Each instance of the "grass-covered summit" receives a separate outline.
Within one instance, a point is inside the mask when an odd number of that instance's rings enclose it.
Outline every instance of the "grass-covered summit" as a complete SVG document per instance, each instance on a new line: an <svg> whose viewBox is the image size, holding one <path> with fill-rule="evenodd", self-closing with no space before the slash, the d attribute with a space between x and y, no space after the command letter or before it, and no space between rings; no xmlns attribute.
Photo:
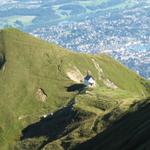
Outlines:
<svg viewBox="0 0 150 150"><path fill-rule="evenodd" d="M150 86L149 82L145 80L108 56L104 54L100 55L93 55L71 52L60 47L35 38L30 35L21 32L15 29L0 30L0 112L0 145L1 149L11 149L14 147L17 149L36 149L40 148L55 149L72 149L78 144L86 141L104 130L111 121L102 120L104 116L111 114L112 122L125 113L132 104L148 97L150 93ZM82 81L87 72L88 69L96 81L96 87L91 91L89 91L85 94L79 94L78 89L82 83ZM42 115L47 117L44 119L40 119ZM30 126L26 128L29 124Z"/></svg>

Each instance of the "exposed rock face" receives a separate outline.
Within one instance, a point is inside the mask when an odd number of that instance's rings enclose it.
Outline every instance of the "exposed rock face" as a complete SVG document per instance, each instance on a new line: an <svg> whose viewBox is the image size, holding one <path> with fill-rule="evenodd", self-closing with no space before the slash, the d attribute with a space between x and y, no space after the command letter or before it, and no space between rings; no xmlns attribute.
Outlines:
<svg viewBox="0 0 150 150"><path fill-rule="evenodd" d="M96 69L97 69L99 77L99 80L102 80L103 77L103 82L108 88L117 89L118 88L113 82L108 79L106 79L103 71L102 68L101 69L99 65L93 58L92 60L93 62Z"/></svg>
<svg viewBox="0 0 150 150"><path fill-rule="evenodd" d="M82 82L80 81L83 80L83 76L80 71L75 65L74 67L67 72L67 76L72 80L77 83L78 83Z"/></svg>
<svg viewBox="0 0 150 150"><path fill-rule="evenodd" d="M102 69L97 62L93 59L92 60L94 65L98 72L99 80L101 80L103 75L104 74Z"/></svg>
<svg viewBox="0 0 150 150"><path fill-rule="evenodd" d="M18 120L21 120L27 118L25 117L29 117L26 115L22 115L18 117Z"/></svg>
<svg viewBox="0 0 150 150"><path fill-rule="evenodd" d="M44 91L43 89L39 88L36 93L37 98L41 101L44 102L47 100L47 95Z"/></svg>
<svg viewBox="0 0 150 150"><path fill-rule="evenodd" d="M103 81L106 86L113 89L117 89L118 88L113 82L108 79L107 79Z"/></svg>

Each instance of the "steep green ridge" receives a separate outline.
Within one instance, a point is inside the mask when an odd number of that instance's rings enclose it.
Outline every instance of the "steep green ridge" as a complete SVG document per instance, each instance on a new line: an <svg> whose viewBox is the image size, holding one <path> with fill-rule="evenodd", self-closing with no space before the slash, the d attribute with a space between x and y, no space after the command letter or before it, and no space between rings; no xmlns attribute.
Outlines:
<svg viewBox="0 0 150 150"><path fill-rule="evenodd" d="M44 147L48 149L72 149L76 144L81 143L93 137L105 129L109 123L109 121L103 121L103 117L108 114L112 113L112 120L116 120L118 117L123 115L133 103L145 98L149 96L150 92L150 86L149 82L140 77L125 67L106 55L97 55L81 54L69 51L58 46L35 38L30 35L21 32L15 29L0 30L0 111L0 145L1 149L11 149L15 146L18 149L36 149ZM68 87L74 85L78 85L86 74L88 69L95 79L97 84L96 88L86 94L79 94L76 90L69 92ZM37 93L40 88L48 98L43 102ZM53 112L55 114L42 120L40 120L40 117L45 114L49 114ZM33 131L26 127L34 122L35 124ZM22 129L23 131L22 139L19 143ZM35 135L40 131L39 135Z"/></svg>

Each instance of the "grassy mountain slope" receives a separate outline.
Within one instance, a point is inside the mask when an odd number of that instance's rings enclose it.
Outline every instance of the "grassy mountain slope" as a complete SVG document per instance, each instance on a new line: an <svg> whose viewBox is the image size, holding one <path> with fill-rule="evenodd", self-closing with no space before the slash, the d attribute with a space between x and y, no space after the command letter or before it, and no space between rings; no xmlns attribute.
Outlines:
<svg viewBox="0 0 150 150"><path fill-rule="evenodd" d="M112 120L116 119L127 111L131 104L147 97L150 93L149 82L140 77L114 60L110 57L106 55L97 55L81 54L69 51L55 45L40 40L14 29L0 30L0 111L0 145L1 149L11 149L16 145L16 148L21 149L31 149L42 148L53 149L51 148L60 149L71 148L78 143L83 142L101 132L107 127L108 122L101 119L108 114L112 113ZM83 77L86 75L87 70L89 70L95 79L97 84L96 88L86 94L78 94L78 88L82 82ZM48 98L43 102L37 93L38 89L42 89ZM39 118L43 115L53 113L55 115L48 115L44 120ZM22 140L16 144L21 135L22 129ZM68 90L72 87L76 88L72 90ZM27 127L31 123L31 127Z"/></svg>

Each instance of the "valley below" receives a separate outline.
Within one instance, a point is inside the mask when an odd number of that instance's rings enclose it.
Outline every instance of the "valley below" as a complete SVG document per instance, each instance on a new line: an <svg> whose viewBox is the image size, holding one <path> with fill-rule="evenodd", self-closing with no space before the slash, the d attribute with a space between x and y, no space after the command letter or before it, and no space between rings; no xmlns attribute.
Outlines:
<svg viewBox="0 0 150 150"><path fill-rule="evenodd" d="M105 53L109 54L126 66L145 78L150 80L150 43L150 31L149 27L150 21L150 5L149 0L94 0L96 1L88 0L62 0L64 1L56 0L40 0L42 1L35 0L29 1L31 0L5 0L5 2L2 0L0 2L0 29L14 27L31 34L35 36L62 46L73 51L96 54L94 53Z"/></svg>

